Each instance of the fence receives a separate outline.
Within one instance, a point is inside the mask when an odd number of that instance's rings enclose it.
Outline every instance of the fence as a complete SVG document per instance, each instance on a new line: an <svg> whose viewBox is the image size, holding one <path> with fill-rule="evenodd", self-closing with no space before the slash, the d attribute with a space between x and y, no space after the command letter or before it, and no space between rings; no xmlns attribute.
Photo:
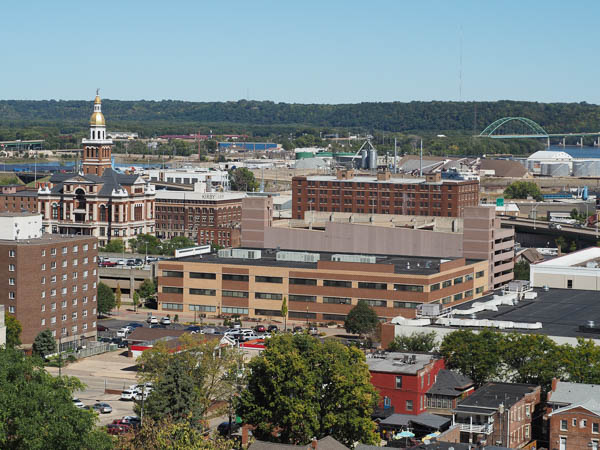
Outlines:
<svg viewBox="0 0 600 450"><path fill-rule="evenodd" d="M78 359L87 357L119 349L116 344L101 343L89 343L89 347L81 349L76 352L76 355Z"/></svg>

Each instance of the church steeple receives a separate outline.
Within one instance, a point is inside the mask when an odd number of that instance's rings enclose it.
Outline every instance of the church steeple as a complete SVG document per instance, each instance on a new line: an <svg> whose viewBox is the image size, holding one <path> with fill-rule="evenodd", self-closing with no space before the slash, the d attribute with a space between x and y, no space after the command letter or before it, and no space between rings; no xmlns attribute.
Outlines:
<svg viewBox="0 0 600 450"><path fill-rule="evenodd" d="M101 110L101 101L98 88L96 92L96 96L94 101L93 112L90 119L90 130L89 139L82 139L83 149L83 170L84 174L90 174L101 175L106 168L110 168L112 164L111 155L112 140L106 138L106 129L105 120Z"/></svg>

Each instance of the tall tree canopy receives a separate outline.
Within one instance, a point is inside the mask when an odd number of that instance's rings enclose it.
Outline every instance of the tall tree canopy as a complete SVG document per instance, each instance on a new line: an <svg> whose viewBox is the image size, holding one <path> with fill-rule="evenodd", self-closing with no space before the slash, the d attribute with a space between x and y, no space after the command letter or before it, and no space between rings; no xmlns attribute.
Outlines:
<svg viewBox="0 0 600 450"><path fill-rule="evenodd" d="M371 445L378 441L374 426L370 416L378 401L378 395L370 381L370 376L364 354L356 348L345 346L334 340L327 340L322 343L317 339L304 334L292 335L286 334L270 338L264 352L250 361L249 368L252 375L248 380L248 386L240 395L237 409L244 422L255 426L253 433L258 439L306 445L313 437L322 438L329 435L349 446L357 441ZM275 429L280 433L276 439Z"/></svg>
<svg viewBox="0 0 600 450"><path fill-rule="evenodd" d="M252 192L258 190L259 184L255 178L253 173L246 168L242 167L243 168L237 168L230 171L230 179L231 189L237 191L248 191Z"/></svg>
<svg viewBox="0 0 600 450"><path fill-rule="evenodd" d="M365 300L359 300L356 306L353 307L347 315L344 324L344 326L347 332L358 334L362 336L373 332L376 330L379 320L377 315L373 308L368 305Z"/></svg>
<svg viewBox="0 0 600 450"><path fill-rule="evenodd" d="M109 435L95 427L95 413L75 407L72 400L73 391L83 387L78 379L66 377L56 378L47 373L41 365L39 359L25 356L22 352L11 349L0 349L0 448L10 450L32 449L102 450L113 448Z"/></svg>
<svg viewBox="0 0 600 450"><path fill-rule="evenodd" d="M107 314L115 308L116 304L115 296L111 288L103 282L99 282L97 290L98 310L98 314Z"/></svg>
<svg viewBox="0 0 600 450"><path fill-rule="evenodd" d="M422 332L416 332L409 335L396 336L393 341L388 346L387 351L414 352L431 352L436 348L437 336L435 332L433 331L428 333Z"/></svg>
<svg viewBox="0 0 600 450"><path fill-rule="evenodd" d="M527 199L529 196L538 201L544 200L540 189L535 182L527 181L516 181L507 186L504 193L507 198L516 199Z"/></svg>
<svg viewBox="0 0 600 450"><path fill-rule="evenodd" d="M11 314L5 312L6 338L6 343L7 347L15 347L21 345L20 337L22 330L22 326L20 322Z"/></svg>
<svg viewBox="0 0 600 450"><path fill-rule="evenodd" d="M50 330L47 329L40 332L35 338L32 347L33 354L43 357L47 355L55 353L57 350L56 342Z"/></svg>

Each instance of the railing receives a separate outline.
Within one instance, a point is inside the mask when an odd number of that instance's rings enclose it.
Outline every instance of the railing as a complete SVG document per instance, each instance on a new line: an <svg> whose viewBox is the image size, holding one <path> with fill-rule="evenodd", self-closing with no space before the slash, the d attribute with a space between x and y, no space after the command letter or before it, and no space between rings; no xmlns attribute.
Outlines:
<svg viewBox="0 0 600 450"><path fill-rule="evenodd" d="M98 345L91 346L77 351L77 358L83 358L99 354L108 352L116 349L119 347L115 344L96 344Z"/></svg>
<svg viewBox="0 0 600 450"><path fill-rule="evenodd" d="M460 431L463 432L476 433L487 434L491 434L493 431L493 424L466 424L460 423Z"/></svg>

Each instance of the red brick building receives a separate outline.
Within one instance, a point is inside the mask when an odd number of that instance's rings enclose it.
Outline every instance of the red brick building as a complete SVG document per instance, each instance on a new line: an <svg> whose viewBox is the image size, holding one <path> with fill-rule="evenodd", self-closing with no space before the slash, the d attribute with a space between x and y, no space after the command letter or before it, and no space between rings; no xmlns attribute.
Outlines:
<svg viewBox="0 0 600 450"><path fill-rule="evenodd" d="M446 367L443 360L430 354L389 352L382 354L376 354L367 360L371 377L371 382L380 394L381 407L393 407L395 413L419 415L427 410L427 400L426 393L435 383L438 372Z"/></svg>
<svg viewBox="0 0 600 450"><path fill-rule="evenodd" d="M97 300L97 238L90 236L68 236L42 234L41 229L42 220L40 214L20 213L1 213L0 219L0 304L4 305L7 312L15 317L22 325L21 341L26 348L30 347L38 333L46 329L51 330L54 337L65 347L78 345L89 339L95 340L96 334Z"/></svg>
<svg viewBox="0 0 600 450"><path fill-rule="evenodd" d="M403 178L391 177L389 172L381 173L376 176L355 176L352 170L338 172L337 176L298 176L292 178L292 219L303 219L307 211L343 212L381 214L462 217L464 207L479 205L479 182L475 180L441 180L440 174L428 175L423 178Z"/></svg>
<svg viewBox="0 0 600 450"><path fill-rule="evenodd" d="M242 201L247 195L243 193L221 192L157 191L156 196L156 237L168 239L177 236L185 236L197 242L201 245L212 243L224 247L239 247L241 243L240 227L242 218Z"/></svg>

